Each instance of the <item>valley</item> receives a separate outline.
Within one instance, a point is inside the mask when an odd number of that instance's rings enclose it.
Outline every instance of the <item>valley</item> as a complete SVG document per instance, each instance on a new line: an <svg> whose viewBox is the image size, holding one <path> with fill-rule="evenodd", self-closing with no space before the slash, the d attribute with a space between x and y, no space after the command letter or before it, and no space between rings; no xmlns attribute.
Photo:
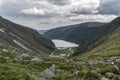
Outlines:
<svg viewBox="0 0 120 80"><path fill-rule="evenodd" d="M120 0L0 0L0 80L120 80Z"/></svg>
<svg viewBox="0 0 120 80"><path fill-rule="evenodd" d="M80 24L74 27L64 27L57 29L57 33L56 34L56 29L51 31L46 32L42 35L40 34L35 30L25 27L16 24L5 19L1 17L0 20L0 73L0 80L120 80L120 17L117 18L109 23L86 23ZM55 36L53 35L52 39L50 38L45 35L50 32L55 34ZM55 37L59 37L60 35L60 39ZM64 33L65 30L65 35Z"/></svg>

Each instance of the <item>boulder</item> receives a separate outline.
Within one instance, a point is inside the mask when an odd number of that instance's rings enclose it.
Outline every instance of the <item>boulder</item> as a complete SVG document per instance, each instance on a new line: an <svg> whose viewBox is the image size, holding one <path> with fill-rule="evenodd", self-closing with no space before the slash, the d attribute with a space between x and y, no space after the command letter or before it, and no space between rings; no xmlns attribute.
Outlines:
<svg viewBox="0 0 120 80"><path fill-rule="evenodd" d="M110 79L103 77L99 80L110 80Z"/></svg>
<svg viewBox="0 0 120 80"><path fill-rule="evenodd" d="M21 60L30 59L30 56L27 54L23 54L25 53L16 55L15 59L17 60Z"/></svg>
<svg viewBox="0 0 120 80"><path fill-rule="evenodd" d="M55 75L50 69L49 69L47 69L43 71L43 77L48 78L46 79L50 79L56 76Z"/></svg>
<svg viewBox="0 0 120 80"><path fill-rule="evenodd" d="M26 66L25 68L28 70L32 70L34 68L31 66Z"/></svg>
<svg viewBox="0 0 120 80"><path fill-rule="evenodd" d="M105 75L107 76L105 77L112 78L114 77L114 73L110 72L107 72Z"/></svg>
<svg viewBox="0 0 120 80"><path fill-rule="evenodd" d="M120 70L118 66L116 65L114 65L113 70L114 74L119 75L120 75Z"/></svg>
<svg viewBox="0 0 120 80"><path fill-rule="evenodd" d="M33 80L48 80L43 77L37 77Z"/></svg>
<svg viewBox="0 0 120 80"><path fill-rule="evenodd" d="M73 74L77 76L80 72L81 71L75 70L74 69Z"/></svg>
<svg viewBox="0 0 120 80"><path fill-rule="evenodd" d="M31 60L32 63L42 63L43 61L43 60L37 57L33 58Z"/></svg>
<svg viewBox="0 0 120 80"><path fill-rule="evenodd" d="M55 64L53 64L49 69L54 75L55 73Z"/></svg>

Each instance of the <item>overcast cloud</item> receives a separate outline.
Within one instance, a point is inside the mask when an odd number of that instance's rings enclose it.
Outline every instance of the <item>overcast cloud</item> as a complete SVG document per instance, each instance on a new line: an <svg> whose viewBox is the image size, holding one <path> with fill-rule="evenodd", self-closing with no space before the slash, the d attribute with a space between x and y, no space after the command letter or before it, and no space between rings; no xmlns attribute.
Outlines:
<svg viewBox="0 0 120 80"><path fill-rule="evenodd" d="M0 14L4 17L9 19L15 22L23 25L28 26L35 29L48 29L61 26L67 25L76 24L88 21L91 21L108 22L120 15L120 9L119 4L120 6L120 1L118 0L0 0Z"/></svg>
<svg viewBox="0 0 120 80"><path fill-rule="evenodd" d="M119 15L120 13L120 1L118 0L101 0L100 2L100 6L99 9L98 7L99 13L106 14L114 14Z"/></svg>

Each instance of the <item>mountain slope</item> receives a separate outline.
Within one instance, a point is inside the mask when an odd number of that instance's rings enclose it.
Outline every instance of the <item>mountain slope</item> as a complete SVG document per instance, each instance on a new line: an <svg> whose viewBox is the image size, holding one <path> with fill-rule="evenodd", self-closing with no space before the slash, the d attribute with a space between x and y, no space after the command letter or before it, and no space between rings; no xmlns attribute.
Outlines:
<svg viewBox="0 0 120 80"><path fill-rule="evenodd" d="M33 52L39 53L42 54L47 54L45 53L50 54L54 49L54 45L51 40L46 39L46 38L41 35L35 30L25 27L22 26L9 21L1 17L0 18L0 42L8 45L11 45L15 47L21 48L28 51Z"/></svg>
<svg viewBox="0 0 120 80"><path fill-rule="evenodd" d="M63 27L52 29L44 33L44 36L48 37L46 38L55 39L59 39L66 40L67 41L76 43L81 45L81 46L85 44L87 42L88 44L89 39L91 41L96 39L97 35L98 34L94 34L97 33L97 28L98 30L99 26L103 25L106 23L92 22L88 22L86 23L85 23L74 25Z"/></svg>
<svg viewBox="0 0 120 80"><path fill-rule="evenodd" d="M101 39L97 41L93 44L89 46L82 56L90 57L93 56L120 56L120 25L119 28L118 28L114 31Z"/></svg>
<svg viewBox="0 0 120 80"><path fill-rule="evenodd" d="M109 27L112 27L110 28L112 29L108 28L110 29L108 30L107 35L106 35L94 43L83 49L82 49L79 47L74 55L80 54L81 52L83 55L88 56L111 56L120 55L120 17L118 17L118 18L114 20L110 23L104 26L106 26L106 31L108 26ZM86 53L87 54L84 54L82 53ZM104 27L103 30L105 30ZM115 29L114 31L112 30Z"/></svg>
<svg viewBox="0 0 120 80"><path fill-rule="evenodd" d="M92 44L108 34L109 34L119 27L120 25L120 17L117 18L109 23L102 23L92 22L84 23L76 25L73 25L65 27L58 28L50 30L43 34L47 37L51 39L61 39L72 42L76 43L80 45L78 49L76 51L74 55L74 56L82 53L86 51L87 49L88 51L88 46L92 45Z"/></svg>

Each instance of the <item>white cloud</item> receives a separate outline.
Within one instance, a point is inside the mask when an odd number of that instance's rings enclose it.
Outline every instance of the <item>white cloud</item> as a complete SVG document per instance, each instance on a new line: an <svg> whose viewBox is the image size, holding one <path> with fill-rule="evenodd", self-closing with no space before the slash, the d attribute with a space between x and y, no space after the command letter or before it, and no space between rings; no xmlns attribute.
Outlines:
<svg viewBox="0 0 120 80"><path fill-rule="evenodd" d="M71 4L74 8L72 12L78 14L86 14L97 13L98 12L97 8L99 7L99 0L72 0Z"/></svg>
<svg viewBox="0 0 120 80"><path fill-rule="evenodd" d="M44 15L45 13L46 12L42 9L39 9L35 7L28 9L24 9L20 12L22 13L30 15Z"/></svg>
<svg viewBox="0 0 120 80"><path fill-rule="evenodd" d="M119 14L120 16L120 0L101 0L100 3L100 7L97 9L99 9L99 13L106 14Z"/></svg>
<svg viewBox="0 0 120 80"><path fill-rule="evenodd" d="M0 0L0 4L2 4L2 0Z"/></svg>
<svg viewBox="0 0 120 80"><path fill-rule="evenodd" d="M116 13L120 13L119 8L120 10L119 4L120 6L120 1L116 0L0 0L0 4L3 3L4 3L2 12L7 13L7 15L12 14L14 15L16 13L23 15L25 14L26 16L26 14L31 15L43 15L47 13L48 15L50 14L52 15L57 14L62 15L60 14L65 15L70 15L70 12L78 14L89 14L100 13L104 14L104 13L108 14L106 13L111 13L115 14ZM18 12L22 12L22 14L20 13ZM4 10L5 9L7 10Z"/></svg>
<svg viewBox="0 0 120 80"><path fill-rule="evenodd" d="M4 1L0 0L0 9L1 7L3 2Z"/></svg>
<svg viewBox="0 0 120 80"><path fill-rule="evenodd" d="M86 0L88 1L84 0L59 0L61 1L55 0L46 0L42 1L34 0L36 1L31 0L31 1L30 5L32 3L33 5L31 5L31 7L22 9L21 12L25 14L32 15L46 15L44 14L49 15L49 14L54 15L56 14L61 15L66 15L64 16L69 15L73 13L80 14L86 13L84 14L96 13L98 12L97 9L99 5L99 0ZM27 4L28 2L28 0L27 0ZM34 8L32 7L34 6L35 6Z"/></svg>
<svg viewBox="0 0 120 80"><path fill-rule="evenodd" d="M86 14L88 15L80 14L82 15L74 16L70 17L70 20L75 21L79 21L88 22L92 22L96 21L101 22L109 22L117 17L118 16L113 15L109 15L105 14L107 15L95 14Z"/></svg>
<svg viewBox="0 0 120 80"><path fill-rule="evenodd" d="M24 25L29 26L36 29L40 29L53 28L59 26L69 25L79 23L86 21L105 21L109 21L117 17L115 13L116 13L120 14L120 9L119 4L120 6L120 1L118 0L0 0L0 7L2 4L2 8L0 8L0 14L16 22ZM19 18L17 17L23 17L21 18L17 19ZM107 15L102 15L105 14ZM14 16L14 20L13 18ZM36 19L37 17L37 21Z"/></svg>
<svg viewBox="0 0 120 80"><path fill-rule="evenodd" d="M63 15L67 15L70 14L71 7L69 6L62 7L55 5L50 4L46 5L45 3L37 2L37 4L40 4L44 6L49 6L47 7L41 7L39 8L35 7L26 9L22 9L20 12L25 14L32 15L61 15L59 16Z"/></svg>

